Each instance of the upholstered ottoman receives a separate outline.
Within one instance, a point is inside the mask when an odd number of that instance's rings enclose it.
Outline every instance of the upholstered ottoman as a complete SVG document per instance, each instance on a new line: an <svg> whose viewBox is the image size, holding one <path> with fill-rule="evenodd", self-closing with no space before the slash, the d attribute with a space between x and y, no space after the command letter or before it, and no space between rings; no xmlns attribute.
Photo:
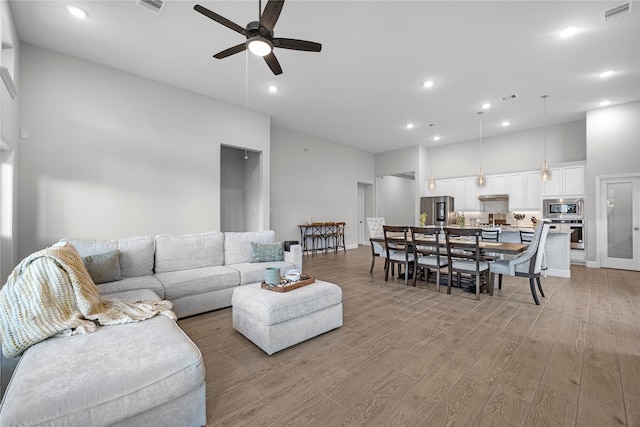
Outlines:
<svg viewBox="0 0 640 427"><path fill-rule="evenodd" d="M284 293L261 289L260 283L251 284L235 288L232 297L232 311L233 327L259 347L269 355L281 350L341 326L343 322L342 313L342 291L340 287L329 282L317 281L315 283Z"/></svg>

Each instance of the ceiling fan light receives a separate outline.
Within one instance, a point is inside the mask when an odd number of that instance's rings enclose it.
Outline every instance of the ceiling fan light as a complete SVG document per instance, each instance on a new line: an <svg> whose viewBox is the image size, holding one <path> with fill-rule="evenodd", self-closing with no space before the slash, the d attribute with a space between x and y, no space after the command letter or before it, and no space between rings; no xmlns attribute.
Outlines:
<svg viewBox="0 0 640 427"><path fill-rule="evenodd" d="M249 50L255 55L264 57L273 51L273 46L270 41L259 36L248 39L247 45Z"/></svg>

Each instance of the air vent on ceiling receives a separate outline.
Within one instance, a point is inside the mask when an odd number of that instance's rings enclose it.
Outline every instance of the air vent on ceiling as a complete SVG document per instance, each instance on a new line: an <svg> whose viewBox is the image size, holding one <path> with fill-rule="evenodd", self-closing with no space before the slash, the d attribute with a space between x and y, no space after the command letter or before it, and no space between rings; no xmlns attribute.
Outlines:
<svg viewBox="0 0 640 427"><path fill-rule="evenodd" d="M603 20L604 22L612 20L621 16L628 15L631 11L631 2L626 3L622 4L613 8L603 11Z"/></svg>
<svg viewBox="0 0 640 427"><path fill-rule="evenodd" d="M141 6L158 14L162 13L166 4L167 0L137 0L137 4Z"/></svg>
<svg viewBox="0 0 640 427"><path fill-rule="evenodd" d="M501 97L502 102L503 101L506 101L518 98L516 94L512 94L510 95L509 95Z"/></svg>

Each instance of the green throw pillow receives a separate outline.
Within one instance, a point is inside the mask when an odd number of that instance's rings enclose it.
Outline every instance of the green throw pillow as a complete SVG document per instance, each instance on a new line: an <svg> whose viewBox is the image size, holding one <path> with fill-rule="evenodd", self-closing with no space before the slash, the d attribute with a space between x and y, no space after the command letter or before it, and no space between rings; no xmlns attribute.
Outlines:
<svg viewBox="0 0 640 427"><path fill-rule="evenodd" d="M259 262L284 261L284 250L282 242L278 242L269 244L264 244L251 242L251 262Z"/></svg>
<svg viewBox="0 0 640 427"><path fill-rule="evenodd" d="M104 253L94 255L86 256L82 258L84 264L90 276L95 284L110 282L120 280L121 278L121 274L119 260L119 250L115 250Z"/></svg>

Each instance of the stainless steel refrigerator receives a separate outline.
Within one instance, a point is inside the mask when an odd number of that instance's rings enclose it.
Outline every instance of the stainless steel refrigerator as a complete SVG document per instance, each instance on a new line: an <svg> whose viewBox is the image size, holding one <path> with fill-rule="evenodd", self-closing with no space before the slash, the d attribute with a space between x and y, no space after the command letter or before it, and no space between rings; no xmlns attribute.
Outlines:
<svg viewBox="0 0 640 427"><path fill-rule="evenodd" d="M427 220L426 225L439 226L445 226L451 224L455 224L454 203L453 197L449 196L436 196L432 197L421 197L420 204L420 213L427 213Z"/></svg>

